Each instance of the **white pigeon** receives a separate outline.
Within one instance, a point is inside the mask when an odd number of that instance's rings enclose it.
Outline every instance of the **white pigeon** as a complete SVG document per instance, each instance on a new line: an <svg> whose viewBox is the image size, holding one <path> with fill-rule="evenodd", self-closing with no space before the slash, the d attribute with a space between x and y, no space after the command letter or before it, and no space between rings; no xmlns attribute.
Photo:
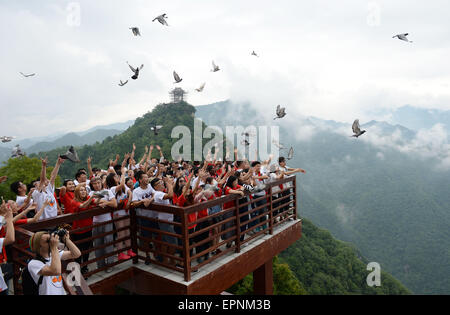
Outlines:
<svg viewBox="0 0 450 315"><path fill-rule="evenodd" d="M165 13L163 14L158 16L151 21L154 22L156 20L162 24L163 25L169 26L166 20L164 20L168 18L166 14Z"/></svg>
<svg viewBox="0 0 450 315"><path fill-rule="evenodd" d="M274 120L278 118L282 118L286 115L284 106L282 109L280 105L278 105L276 111L276 115L278 116L274 118Z"/></svg>
<svg viewBox="0 0 450 315"><path fill-rule="evenodd" d="M138 27L132 27L128 29L131 29L135 37L136 36L141 36L140 32Z"/></svg>
<svg viewBox="0 0 450 315"><path fill-rule="evenodd" d="M200 87L195 89L197 92L202 92L204 88L206 83L203 83Z"/></svg>
<svg viewBox="0 0 450 315"><path fill-rule="evenodd" d="M119 84L117 85L122 86L123 86L128 83L128 80L127 80L124 82L123 83L121 79Z"/></svg>
<svg viewBox="0 0 450 315"><path fill-rule="evenodd" d="M158 135L158 131L164 126L161 125L155 125L151 127L151 130L155 133L153 134Z"/></svg>
<svg viewBox="0 0 450 315"><path fill-rule="evenodd" d="M27 75L21 72L20 73L21 75L25 77L30 77L35 75L35 73L29 74Z"/></svg>
<svg viewBox="0 0 450 315"><path fill-rule="evenodd" d="M293 147L290 147L288 154L288 155L287 159L290 160L293 158L294 150L293 152Z"/></svg>
<svg viewBox="0 0 450 315"><path fill-rule="evenodd" d="M272 142L273 144L281 150L285 148L284 145L278 142L274 139Z"/></svg>
<svg viewBox="0 0 450 315"><path fill-rule="evenodd" d="M220 68L213 62L215 61L212 61L213 69L210 71L215 72L216 72L220 70Z"/></svg>
<svg viewBox="0 0 450 315"><path fill-rule="evenodd" d="M409 41L407 37L406 36L410 35L407 33L403 33L405 34L400 34L393 36L393 38L397 38L396 37L401 40L412 43L412 41Z"/></svg>
<svg viewBox="0 0 450 315"><path fill-rule="evenodd" d="M175 81L174 83L178 83L182 81L182 77L181 79L178 74L174 71L173 70L173 74Z"/></svg>

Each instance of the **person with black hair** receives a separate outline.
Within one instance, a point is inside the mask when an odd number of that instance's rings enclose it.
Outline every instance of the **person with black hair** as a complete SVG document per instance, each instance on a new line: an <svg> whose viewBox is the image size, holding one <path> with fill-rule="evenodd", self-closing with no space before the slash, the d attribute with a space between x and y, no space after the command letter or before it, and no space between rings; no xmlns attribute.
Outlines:
<svg viewBox="0 0 450 315"><path fill-rule="evenodd" d="M299 172L303 173L307 173L304 169L298 168L294 169L287 166L285 157L280 156L278 160L279 168L280 172L284 172L284 177L290 177L294 174ZM291 193L292 186L292 182L288 182L288 183L279 185L281 190L288 188L290 188L286 190L281 192L281 198L285 197ZM284 218L288 216L287 210L288 211L290 207L290 205L289 204L279 209L281 210L279 211L284 213L282 217ZM292 199L292 195L291 197L285 199L281 201L282 204L286 203Z"/></svg>
<svg viewBox="0 0 450 315"><path fill-rule="evenodd" d="M79 169L75 175L74 185L77 186L80 184L81 184L85 185L88 193L90 193L91 189L90 184L90 180L87 179L87 175L85 170L84 172L83 169Z"/></svg>
<svg viewBox="0 0 450 315"><path fill-rule="evenodd" d="M17 182L13 182L10 186L11 190L17 195L16 199L16 203L19 208L19 213L25 210L30 209L27 213L27 217L29 218L33 218L35 214L35 205L33 205L33 200L30 195L29 197L27 194L28 187L20 181L15 181Z"/></svg>
<svg viewBox="0 0 450 315"><path fill-rule="evenodd" d="M251 165L254 171L252 175L256 185L263 185L265 180L267 180L269 177L261 172L261 163L258 161L254 161ZM265 190L261 190L263 191L256 192L252 194L252 199L260 199L251 204L253 209L264 206L267 202L266 198L261 199L262 196L263 198L266 194ZM249 228L254 226L265 221L267 217L263 216L263 217L254 220L248 224ZM252 213L251 217L254 218L265 213L267 210L266 206ZM256 228L256 232L257 232L268 227L265 223L264 225Z"/></svg>
<svg viewBox="0 0 450 315"><path fill-rule="evenodd" d="M60 189L59 194L59 199L61 203L64 207L64 214L71 213L75 212L74 211L71 206L71 202L74 198L75 185L73 180L69 179L65 179L67 180L64 180L63 185Z"/></svg>
<svg viewBox="0 0 450 315"><path fill-rule="evenodd" d="M235 194L240 195L242 198L244 195L243 188L238 185L238 178L233 175L228 177L226 184L224 188L224 195ZM224 203L223 208L224 213L222 217L224 221L225 220L231 217L239 212L236 211L225 211L235 206L235 201L233 200L228 202ZM229 231L222 235L223 240L228 240L233 237L236 233L234 229ZM225 223L222 228L222 232L234 226L234 220ZM227 248L231 247L231 240L227 244Z"/></svg>

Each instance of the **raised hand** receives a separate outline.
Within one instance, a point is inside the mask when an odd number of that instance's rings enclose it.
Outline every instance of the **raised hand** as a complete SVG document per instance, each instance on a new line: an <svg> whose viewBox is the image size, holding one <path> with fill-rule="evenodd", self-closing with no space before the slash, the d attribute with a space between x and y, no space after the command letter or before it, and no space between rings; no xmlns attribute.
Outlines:
<svg viewBox="0 0 450 315"><path fill-rule="evenodd" d="M0 179L0 183L5 182L7 180L7 176L1 176Z"/></svg>
<svg viewBox="0 0 450 315"><path fill-rule="evenodd" d="M41 162L42 162L42 166L47 166L48 160L46 156L43 160L43 158L40 158Z"/></svg>
<svg viewBox="0 0 450 315"><path fill-rule="evenodd" d="M156 145L157 150L160 151L161 151L161 147L158 145Z"/></svg>
<svg viewBox="0 0 450 315"><path fill-rule="evenodd" d="M135 143L133 143L133 151L137 150L136 149Z"/></svg>
<svg viewBox="0 0 450 315"><path fill-rule="evenodd" d="M88 165L91 164L92 160L92 157L89 156L87 160L87 163Z"/></svg>
<svg viewBox="0 0 450 315"><path fill-rule="evenodd" d="M152 145L150 145L150 150L151 152L154 148L154 146Z"/></svg>

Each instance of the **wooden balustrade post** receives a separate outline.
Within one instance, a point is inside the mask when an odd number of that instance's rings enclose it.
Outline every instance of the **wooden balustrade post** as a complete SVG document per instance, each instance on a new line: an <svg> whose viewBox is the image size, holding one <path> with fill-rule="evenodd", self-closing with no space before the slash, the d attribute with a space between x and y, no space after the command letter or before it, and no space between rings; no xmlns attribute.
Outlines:
<svg viewBox="0 0 450 315"><path fill-rule="evenodd" d="M240 218L239 213L239 198L237 198L236 200L235 198L235 203L236 211L235 209L236 217L236 225L237 229L236 234L237 235L236 240L236 253L239 253L240 251L241 243L240 239L241 235Z"/></svg>
<svg viewBox="0 0 450 315"><path fill-rule="evenodd" d="M296 178L294 175L293 180L293 193L294 193L293 197L294 215L294 220L296 220L298 219L297 212L297 191L296 193L297 187L296 182Z"/></svg>
<svg viewBox="0 0 450 315"><path fill-rule="evenodd" d="M19 290L19 280L18 282L20 275L20 267L18 263L18 252L13 246L12 249L12 257L14 272L13 276L13 280L14 294L16 295L19 293L23 293L23 291L21 290Z"/></svg>
<svg viewBox="0 0 450 315"><path fill-rule="evenodd" d="M189 248L190 244L189 239L189 233L187 215L185 211L184 210L181 217L182 219L182 237L183 243L184 269L184 275L185 281L190 281L191 266L190 261L190 252Z"/></svg>
<svg viewBox="0 0 450 315"><path fill-rule="evenodd" d="M269 232L271 236L273 233L273 206L272 189L272 185L269 189Z"/></svg>
<svg viewBox="0 0 450 315"><path fill-rule="evenodd" d="M135 208L131 208L129 209L130 221L130 229L131 245L133 252L137 254L136 255L133 259L133 264L137 264L138 262L138 251L137 232L137 223L136 210Z"/></svg>

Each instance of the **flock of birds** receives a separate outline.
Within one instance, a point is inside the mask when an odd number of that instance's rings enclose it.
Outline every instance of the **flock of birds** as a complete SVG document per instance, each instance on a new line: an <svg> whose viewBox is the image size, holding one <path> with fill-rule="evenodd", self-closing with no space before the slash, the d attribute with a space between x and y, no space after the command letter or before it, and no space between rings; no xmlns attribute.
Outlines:
<svg viewBox="0 0 450 315"><path fill-rule="evenodd" d="M66 153L60 156L61 158L70 160L77 163L79 160L76 152L72 146ZM365 130L361 130L359 122L357 118L352 125L353 137L357 138L366 132ZM130 79L136 80L138 79L140 72L143 68L145 64L142 64L138 67L134 67L127 62L129 67L133 74ZM170 26L167 22L168 17L166 13L156 16L152 21L153 22L157 21L164 26ZM276 109L276 117L272 119L280 119L286 116L285 107L278 105ZM410 33L404 33L393 36L393 38L397 38L400 40L412 43L407 37ZM243 133L244 138L241 143L246 146L250 146L249 137L252 136L248 133ZM175 70L173 72L174 84L180 83L183 80ZM152 124L150 129L157 135L159 131L163 126L161 125ZM141 33L138 27L131 27L129 28L134 36L141 36ZM15 137L11 136L1 136L0 141L4 143L12 141ZM17 144L13 151L13 156L24 155ZM212 60L212 67L211 72L215 72L220 71L220 67ZM205 89L206 82L205 82L195 89L197 92L201 92ZM287 159L292 159L294 152L291 146L288 151ZM19 72L23 77L27 78L35 76L37 73L24 74L23 72ZM284 146L277 142L273 143L281 150L287 150ZM128 83L128 79L124 81L120 80L119 86L123 87ZM251 56L259 57L257 53L253 50Z"/></svg>

